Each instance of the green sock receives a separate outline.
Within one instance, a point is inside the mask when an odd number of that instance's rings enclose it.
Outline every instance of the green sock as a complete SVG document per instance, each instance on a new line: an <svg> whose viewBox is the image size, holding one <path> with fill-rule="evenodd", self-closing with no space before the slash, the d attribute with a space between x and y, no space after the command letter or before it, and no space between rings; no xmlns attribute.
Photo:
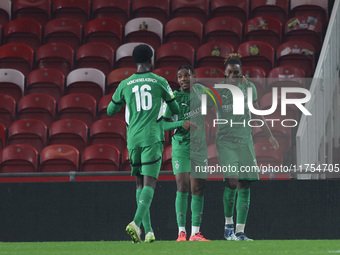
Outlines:
<svg viewBox="0 0 340 255"><path fill-rule="evenodd" d="M135 224L140 227L141 223L145 216L148 212L153 198L154 192L153 188L152 188L148 186L144 186L142 190L141 191L137 205L137 210L134 219Z"/></svg>
<svg viewBox="0 0 340 255"><path fill-rule="evenodd" d="M246 222L249 209L250 201L250 188L246 189L239 189L238 192L238 196L236 205L237 217L236 223L239 224L245 224Z"/></svg>
<svg viewBox="0 0 340 255"><path fill-rule="evenodd" d="M152 226L151 225L150 210L148 210L148 211L144 217L143 218L142 223L144 227L145 233L146 235L149 232L153 232ZM137 204L138 206L138 201L141 193L142 191L142 189L136 189L136 198Z"/></svg>
<svg viewBox="0 0 340 255"><path fill-rule="evenodd" d="M236 195L237 189L231 189L227 187L225 187L223 195L223 197L224 213L225 217L233 217L235 205Z"/></svg>
<svg viewBox="0 0 340 255"><path fill-rule="evenodd" d="M191 205L192 217L192 226L200 226L202 219L203 215L204 199L204 195L200 196L194 195L192 195Z"/></svg>
<svg viewBox="0 0 340 255"><path fill-rule="evenodd" d="M186 225L186 219L188 204L188 192L181 192L177 191L176 194L175 206L177 221L178 227L185 227Z"/></svg>

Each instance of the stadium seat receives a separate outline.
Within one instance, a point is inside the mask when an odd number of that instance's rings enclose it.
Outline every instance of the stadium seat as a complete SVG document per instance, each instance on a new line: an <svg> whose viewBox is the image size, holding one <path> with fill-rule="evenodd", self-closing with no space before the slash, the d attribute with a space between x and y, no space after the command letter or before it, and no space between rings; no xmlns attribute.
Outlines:
<svg viewBox="0 0 340 255"><path fill-rule="evenodd" d="M66 81L66 94L74 94L72 93L81 94L87 94L92 95L98 102L105 92L105 77L104 73L97 69L93 68L78 68L80 69L75 69L68 74Z"/></svg>
<svg viewBox="0 0 340 255"><path fill-rule="evenodd" d="M8 44L2 45L0 48L0 68L3 69L3 68L10 69L15 69L19 71L25 76L32 70L33 66L34 53L33 49L29 46L25 44L19 43L10 43Z"/></svg>
<svg viewBox="0 0 340 255"><path fill-rule="evenodd" d="M253 82L256 87L257 90L258 100L266 93L266 74L262 68L255 66L243 66L242 69L243 74L252 82Z"/></svg>
<svg viewBox="0 0 340 255"><path fill-rule="evenodd" d="M45 94L29 94L31 95L26 95L19 100L17 108L18 108L16 116L17 119L38 119L42 121L48 128L54 120L56 111L56 102L54 98L49 95Z"/></svg>
<svg viewBox="0 0 340 255"><path fill-rule="evenodd" d="M75 19L81 23L83 25L85 25L90 18L91 14L90 12L91 10L91 0L71 0L73 1L67 0L53 0L52 7L52 13L53 19L58 18L70 18Z"/></svg>
<svg viewBox="0 0 340 255"><path fill-rule="evenodd" d="M305 86L305 72L301 68L294 66L281 66L274 68L269 72L268 77L267 90L268 92L272 90L272 87L300 87L304 88Z"/></svg>
<svg viewBox="0 0 340 255"><path fill-rule="evenodd" d="M171 3L171 10L170 15L172 19L178 17L190 17L198 19L202 24L205 24L209 17L209 0L195 0L191 1L183 0L172 0Z"/></svg>
<svg viewBox="0 0 340 255"><path fill-rule="evenodd" d="M0 123L1 123L7 128L8 128L15 118L16 106L16 101L11 96L4 94L0 94Z"/></svg>
<svg viewBox="0 0 340 255"><path fill-rule="evenodd" d="M58 106L58 111L56 119L77 119L83 121L89 128L95 118L96 114L96 101L91 95L85 94L69 94L63 96L60 100Z"/></svg>
<svg viewBox="0 0 340 255"><path fill-rule="evenodd" d="M130 15L130 0L123 1L105 0L92 0L92 15L93 19L102 18L106 17L107 18L113 18L117 20L124 26L129 19Z"/></svg>
<svg viewBox="0 0 340 255"><path fill-rule="evenodd" d="M181 65L190 65L194 66L195 54L195 49L190 45L186 43L182 42L170 42L162 45L157 49L156 54L156 68L165 67L173 67L177 68Z"/></svg>
<svg viewBox="0 0 340 255"><path fill-rule="evenodd" d="M177 70L179 66L177 67L168 67L164 66L153 70L152 72L166 79L173 91L179 89L179 86L177 78Z"/></svg>
<svg viewBox="0 0 340 255"><path fill-rule="evenodd" d="M131 12L132 18L147 17L154 18L160 21L164 26L166 22L167 22L169 18L170 8L170 0L133 0L132 3L132 7Z"/></svg>
<svg viewBox="0 0 340 255"><path fill-rule="evenodd" d="M86 23L84 30L84 43L95 42L100 42L108 44L113 50L117 50L122 43L122 38L123 32L122 24L118 21L112 18L107 18L103 17L105 18L100 18L94 19Z"/></svg>
<svg viewBox="0 0 340 255"><path fill-rule="evenodd" d="M45 147L47 138L47 126L43 122L38 119L23 119L21 120L17 120L12 123L8 129L7 145L26 144L31 146L35 148L39 154L44 147Z"/></svg>
<svg viewBox="0 0 340 255"><path fill-rule="evenodd" d="M74 53L73 49L69 46L63 43L48 43L40 46L36 53L35 64L36 68L44 69L45 68L51 68L56 69L63 73L66 77L73 68L74 64Z"/></svg>
<svg viewBox="0 0 340 255"><path fill-rule="evenodd" d="M75 50L82 44L83 38L83 27L81 23L74 19L68 18L57 18L51 20L47 22L44 28L44 44L51 43L62 43L66 44Z"/></svg>
<svg viewBox="0 0 340 255"><path fill-rule="evenodd" d="M271 145L268 141L267 143L255 143L254 146L257 163L258 167L265 166L279 166L283 165L283 154L281 149L279 148L276 150L271 149Z"/></svg>
<svg viewBox="0 0 340 255"><path fill-rule="evenodd" d="M100 99L98 103L98 111L96 117L97 120L101 119L105 119L109 118L118 119L124 121L125 121L125 106L123 106L121 110L117 113L111 116L108 116L107 113L107 108L109 104L112 100L112 94L107 94Z"/></svg>
<svg viewBox="0 0 340 255"><path fill-rule="evenodd" d="M163 151L162 161L161 170L170 171L174 170L173 169L172 164L172 145L168 145L170 146L165 147Z"/></svg>
<svg viewBox="0 0 340 255"><path fill-rule="evenodd" d="M259 41L251 41L249 42L245 42L241 44L240 45L237 50L237 53L241 55L241 59L243 66L257 66L263 69L266 73L267 76L269 72L274 66L275 52L273 46L267 43Z"/></svg>
<svg viewBox="0 0 340 255"><path fill-rule="evenodd" d="M234 17L239 19L243 25L247 22L249 13L249 0L245 0L241 1L237 0L227 0L229 1L221 0L211 0L211 12L210 14L212 18L222 16L229 16Z"/></svg>
<svg viewBox="0 0 340 255"><path fill-rule="evenodd" d="M25 86L25 78L24 74L17 70L13 69L9 69L3 68L5 69L0 69L0 93L5 94L12 97L16 103L24 94Z"/></svg>
<svg viewBox="0 0 340 255"><path fill-rule="evenodd" d="M210 20L206 23L204 37L206 42L225 42L231 45L235 49L237 49L243 39L243 27L241 22L235 17L221 16L222 17L217 17Z"/></svg>
<svg viewBox="0 0 340 255"><path fill-rule="evenodd" d="M122 153L122 158L121 171L126 171L130 172L131 170L131 166L129 160L129 153L127 148L126 147Z"/></svg>
<svg viewBox="0 0 340 255"><path fill-rule="evenodd" d="M34 94L46 94L52 96L58 104L59 99L64 95L65 78L64 74L60 71L56 69L52 68L43 68L41 69L36 69L29 73L26 79L25 95Z"/></svg>
<svg viewBox="0 0 340 255"><path fill-rule="evenodd" d="M128 68L118 68L111 71L107 77L106 94L110 94L112 95L117 88L119 84L122 80L124 80L129 77L136 72L137 69L136 68L132 68L126 67Z"/></svg>
<svg viewBox="0 0 340 255"><path fill-rule="evenodd" d="M51 0L34 0L36 1L28 0L13 0L13 20L15 19L26 18L30 18L34 19L38 22L43 26L48 22L50 18L51 8Z"/></svg>
<svg viewBox="0 0 340 255"><path fill-rule="evenodd" d="M0 123L0 152L6 145L6 128L4 124Z"/></svg>
<svg viewBox="0 0 340 255"><path fill-rule="evenodd" d="M285 25L285 37L284 41L306 41L312 44L314 48L317 52L321 52L322 42L322 25L320 21L316 17L310 16L297 16L288 20Z"/></svg>
<svg viewBox="0 0 340 255"><path fill-rule="evenodd" d="M94 68L98 69L103 72L105 76L109 74L112 70L114 65L114 51L108 44L100 42L92 42L81 45L77 50L76 53L75 68Z"/></svg>
<svg viewBox="0 0 340 255"><path fill-rule="evenodd" d="M38 153L36 149L29 145L23 144L19 144L17 145L10 145L5 147L0 153L1 162L0 165L0 173L28 173L37 172L38 162Z"/></svg>
<svg viewBox="0 0 340 255"><path fill-rule="evenodd" d="M49 128L49 132L48 145L59 144L66 144L74 147L81 153L87 144L88 128L86 124L82 121L75 119L63 119L55 121L51 124Z"/></svg>
<svg viewBox="0 0 340 255"><path fill-rule="evenodd" d="M315 50L313 46L309 42L305 41L288 41L290 42L285 42L280 45L277 50L276 57L277 57L276 62L276 66L290 65L299 67L303 69L305 73L306 77L312 77L314 73L315 65Z"/></svg>
<svg viewBox="0 0 340 255"><path fill-rule="evenodd" d="M39 22L33 19L29 18L21 18L17 19L8 22L4 28L4 44L13 43L20 43L25 44L31 47L35 52L41 44L42 38L42 27Z"/></svg>
<svg viewBox="0 0 340 255"><path fill-rule="evenodd" d="M289 11L290 17L288 18L304 15L316 17L320 20L323 25L326 25L328 21L328 1L326 0L291 0L290 3L290 13Z"/></svg>
<svg viewBox="0 0 340 255"><path fill-rule="evenodd" d="M40 165L38 170L41 172L65 172L78 171L79 167L79 151L74 147L69 145L63 144L57 144L51 145L45 147L40 154Z"/></svg>
<svg viewBox="0 0 340 255"><path fill-rule="evenodd" d="M164 41L165 43L172 42L184 42L189 44L196 50L200 46L202 42L203 30L203 26L201 22L197 19L189 17L178 17L170 20L165 24Z"/></svg>
<svg viewBox="0 0 340 255"><path fill-rule="evenodd" d="M11 19L12 7L12 1L10 0L4 0L0 1L0 24L3 28Z"/></svg>
<svg viewBox="0 0 340 255"><path fill-rule="evenodd" d="M268 43L273 46L275 51L282 42L282 23L277 18L268 16L260 16L251 19L246 23L245 30L245 41L262 41Z"/></svg>
<svg viewBox="0 0 340 255"><path fill-rule="evenodd" d="M95 145L87 146L83 151L81 155L81 160L80 171L85 172L110 171L119 171L120 165L120 157L121 153L115 146L108 144L97 144Z"/></svg>
<svg viewBox="0 0 340 255"><path fill-rule="evenodd" d="M221 41L217 41L215 42L209 42L202 45L198 48L196 58L196 62L195 67L199 68L200 67L215 67L224 70L225 68L224 60L226 56L227 56L231 53L234 52L234 48L229 44L225 42Z"/></svg>
<svg viewBox="0 0 340 255"><path fill-rule="evenodd" d="M125 26L124 33L124 43L135 42L142 42L147 44L151 46L155 51L163 42L163 24L158 20L154 18L146 17L141 18L135 18L128 21Z"/></svg>
<svg viewBox="0 0 340 255"><path fill-rule="evenodd" d="M98 144L110 144L115 146L121 153L125 149L127 145L126 140L126 124L124 121L117 119L102 119L96 121L91 125L90 132L89 141L89 145Z"/></svg>
<svg viewBox="0 0 340 255"><path fill-rule="evenodd" d="M289 6L290 1L288 0L273 1L263 0L251 0L251 5L250 3L251 8L250 13L250 18L253 18L263 16L271 16L276 18L281 21L281 24L284 25L288 18Z"/></svg>
<svg viewBox="0 0 340 255"><path fill-rule="evenodd" d="M141 44L140 42L130 42L132 43L127 43L123 44L117 49L116 54L115 67L118 68L124 68L128 67L132 68L136 68L136 65L134 61L133 60L132 55L133 49L137 46ZM154 64L154 62L155 54L153 54L152 60L152 64ZM152 49L153 53L155 53L153 48L149 45Z"/></svg>
<svg viewBox="0 0 340 255"><path fill-rule="evenodd" d="M196 81L200 83L205 84L212 86L215 86L213 85L223 81L225 76L224 71L224 70L214 67L201 67L199 68L195 68L196 77Z"/></svg>

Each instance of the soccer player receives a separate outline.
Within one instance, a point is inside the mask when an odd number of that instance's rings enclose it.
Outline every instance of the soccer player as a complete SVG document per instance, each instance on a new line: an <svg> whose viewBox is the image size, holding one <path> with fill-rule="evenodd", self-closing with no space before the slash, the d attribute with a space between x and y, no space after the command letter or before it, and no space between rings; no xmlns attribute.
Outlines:
<svg viewBox="0 0 340 255"><path fill-rule="evenodd" d="M226 240L248 241L252 240L245 235L244 231L250 203L250 187L251 181L259 180L259 176L257 171L240 171L241 166L246 167L256 166L256 160L252 135L252 130L251 126L236 124L233 126L229 125L218 125L216 136L216 146L218 159L220 164L231 171L224 173L225 183L225 188L223 196L223 200L225 219L225 229L224 236ZM240 88L245 96L245 115L233 115L233 98L229 89L217 89L222 101L222 106L218 113L219 118L227 120L234 123L247 123L251 116L247 104L247 88L252 87L252 100L255 108L259 110L256 88L253 83L247 80L242 73L242 65L239 54L233 53L228 56L225 60L225 84L230 84ZM277 141L273 136L263 116L253 116L257 119L261 119L264 123L262 129L267 136L274 150L278 149L279 145ZM234 226L233 215L236 203L236 228L234 232Z"/></svg>
<svg viewBox="0 0 340 255"><path fill-rule="evenodd" d="M177 186L175 206L178 228L179 229L177 241L187 241L187 235L185 227L188 202L189 187L191 186L192 200L191 198L192 224L191 235L188 241L210 241L202 236L200 232L200 227L202 219L204 202L204 191L207 174L202 173L195 173L195 166L207 166L207 148L205 134L205 119L201 112L201 96L204 92L204 86L195 82L195 72L192 66L187 65L178 67L177 74L177 79L180 86L180 90L174 92L176 100L180 106L180 111L177 115L168 107L162 117L169 121L171 117L175 120L190 120L196 123L199 128L196 132L190 132L179 127L175 132L172 138L172 164Z"/></svg>
<svg viewBox="0 0 340 255"><path fill-rule="evenodd" d="M163 109L162 98L174 114L179 112L179 107L175 99L172 91L167 81L163 78L151 72L152 65L151 60L153 53L151 48L145 44L140 44L134 48L132 56L137 66L137 72L121 82L115 92L107 109L107 114L110 116L120 111L121 107L126 103L127 141L127 146L132 170L131 175L136 176L136 191L137 209L133 220L126 228L127 233L131 236L133 242L141 242L140 236L141 232L140 227L142 222L145 229L145 242L152 242L156 240L151 226L149 208L153 198L154 192L162 161L164 134L164 128L177 128L185 125L184 122L177 122L165 127L160 119L162 117ZM186 125L187 129L191 125Z"/></svg>

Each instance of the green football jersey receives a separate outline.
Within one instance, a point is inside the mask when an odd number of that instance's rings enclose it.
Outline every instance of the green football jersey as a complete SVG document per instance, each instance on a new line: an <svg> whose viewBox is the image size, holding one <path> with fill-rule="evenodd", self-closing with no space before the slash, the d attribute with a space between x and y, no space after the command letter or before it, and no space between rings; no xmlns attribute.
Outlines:
<svg viewBox="0 0 340 255"><path fill-rule="evenodd" d="M143 73L137 73L122 81L119 85L112 98L113 103L118 104L122 104L126 103L125 115L127 126L127 144L128 148L145 147L164 140L164 132L161 124L157 121L162 117L163 109L163 104L162 99L168 103L174 100L174 95L167 81L163 78L151 72L147 72Z"/></svg>
<svg viewBox="0 0 340 255"><path fill-rule="evenodd" d="M227 142L231 145L237 146L241 144L246 144L252 141L252 127L248 125L248 122L251 118L251 114L248 107L247 91L248 87L252 87L252 100L253 102L257 101L257 93L255 85L251 82L244 83L240 83L237 85L242 91L244 95L244 115L233 115L233 98L232 94L229 89L216 89L222 101L222 107L218 111L218 118L227 120L229 122L226 124L221 124L217 125L216 139Z"/></svg>

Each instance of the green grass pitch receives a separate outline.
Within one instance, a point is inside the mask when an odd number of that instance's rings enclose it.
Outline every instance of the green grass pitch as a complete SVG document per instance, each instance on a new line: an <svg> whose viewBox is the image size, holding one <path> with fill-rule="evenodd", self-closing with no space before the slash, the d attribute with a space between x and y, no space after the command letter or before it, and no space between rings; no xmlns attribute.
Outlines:
<svg viewBox="0 0 340 255"><path fill-rule="evenodd" d="M318 254L340 254L340 240L258 240L260 241L248 242L214 241L208 242L183 242L179 243L174 241L157 241L151 244L142 243L138 244L134 244L128 241L112 242L107 241L97 242L40 242L4 243L0 243L0 251L1 255L56 255L109 255L132 254L139 255L162 254L191 254L195 255L206 254L259 254L263 255L282 254L297 254L301 255Z"/></svg>

